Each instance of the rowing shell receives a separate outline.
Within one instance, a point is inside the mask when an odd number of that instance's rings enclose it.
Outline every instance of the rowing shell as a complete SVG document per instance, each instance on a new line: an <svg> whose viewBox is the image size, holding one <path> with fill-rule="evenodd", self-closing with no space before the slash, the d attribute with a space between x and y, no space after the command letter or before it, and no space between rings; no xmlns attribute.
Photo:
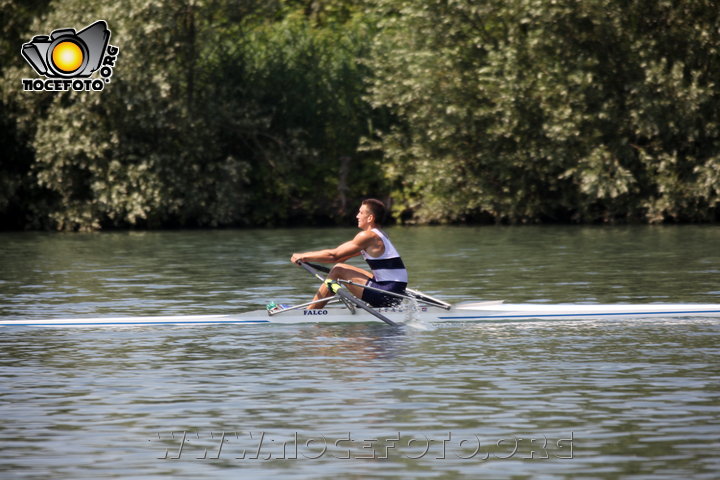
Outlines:
<svg viewBox="0 0 720 480"><path fill-rule="evenodd" d="M435 323L456 322L507 322L529 320L609 319L646 318L695 318L720 317L720 304L506 304L501 301L459 303L446 310L427 306L378 309L383 315L400 324L411 322ZM132 326L194 325L241 324L366 323L378 321L374 316L359 310L354 313L340 306L333 306L320 310L295 310L269 316L265 309L234 315L157 316L153 317L116 317L22 320L0 320L0 327L50 326L55 327Z"/></svg>

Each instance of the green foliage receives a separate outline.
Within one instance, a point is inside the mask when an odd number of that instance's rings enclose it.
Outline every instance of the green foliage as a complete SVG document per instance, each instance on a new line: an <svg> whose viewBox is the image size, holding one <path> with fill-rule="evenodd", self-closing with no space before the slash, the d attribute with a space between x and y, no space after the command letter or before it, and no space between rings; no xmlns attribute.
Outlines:
<svg viewBox="0 0 720 480"><path fill-rule="evenodd" d="M538 0L324 0L124 0L96 3L73 0L0 0L3 36L0 40L0 220L1 226L77 230L123 227L262 225L348 221L360 197L392 194L395 216L407 222L430 223L476 221L514 222L713 221L720 217L720 12L711 0L589 0L575 3ZM21 78L35 75L19 54L21 43L57 28L86 26L98 19L106 19L112 31L111 43L121 48L114 76L103 92L22 92Z"/></svg>
<svg viewBox="0 0 720 480"><path fill-rule="evenodd" d="M718 131L720 89L716 80L720 43L718 6L707 0L672 2L589 0L584 2L433 0L423 2L379 0L381 35L376 39L372 67L376 75L371 92L372 104L394 108L401 121L369 144L382 151L392 163L387 172L396 187L396 212L418 222L438 222L488 218L498 221L522 222L543 220L604 221L629 220L717 220L720 204L717 170L720 147Z"/></svg>
<svg viewBox="0 0 720 480"><path fill-rule="evenodd" d="M360 135L366 132L368 119L372 116L369 105L363 101L365 71L357 61L369 45L367 24L358 17L351 17L340 27L315 28L302 12L293 12L278 22L242 26L248 37L233 58L223 60L212 68L219 75L217 83L223 78L242 78L241 86L242 92L235 96L253 104L258 117L263 119L265 127L246 141L256 146L250 180L253 187L251 221L257 224L292 222L294 217L329 218L348 213L348 199L365 195L378 184L381 175L379 170L368 178L358 176L363 172L362 165L372 159L356 152Z"/></svg>
<svg viewBox="0 0 720 480"><path fill-rule="evenodd" d="M353 183L352 175L363 170L356 164L368 156L356 153L358 138L366 131L369 108L362 99L364 73L355 60L369 44L362 20L345 13L346 24L323 27L285 5L252 0L234 1L128 0L101 5L74 0L56 0L46 14L36 16L23 40L64 26L87 26L98 18L107 20L112 32L111 43L121 48L113 79L102 92L41 93L20 91L20 79L28 74L29 67L19 60L4 73L3 99L15 113L2 119L18 126L17 143L25 139L35 156L21 176L28 178L38 200L27 207L30 225L69 230L82 230L121 226L206 226L286 223L301 214L305 219L342 218L343 198L363 195L358 191L378 184L380 173L339 193L340 182ZM0 176L4 188L11 189L18 176ZM342 162L356 167L342 173ZM315 22L329 16L314 14Z"/></svg>
<svg viewBox="0 0 720 480"><path fill-rule="evenodd" d="M0 146L0 217L0 228L20 228L26 224L25 209L42 201L34 195L34 182L26 174L33 161L33 154L29 146L28 138L18 131L15 120L17 113L8 99L9 95L4 84L0 84ZM0 38L0 76L7 68L20 66L25 63L19 54L19 46L27 40L24 36L28 27L38 13L47 10L49 0L0 0L0 27L2 31Z"/></svg>

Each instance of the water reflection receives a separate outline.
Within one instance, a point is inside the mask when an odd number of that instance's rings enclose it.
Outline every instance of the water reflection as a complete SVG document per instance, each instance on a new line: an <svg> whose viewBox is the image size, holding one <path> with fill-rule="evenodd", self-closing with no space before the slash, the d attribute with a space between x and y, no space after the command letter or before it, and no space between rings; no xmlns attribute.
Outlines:
<svg viewBox="0 0 720 480"><path fill-rule="evenodd" d="M204 328L47 330L12 331L0 338L0 372L4 438L0 464L53 477L84 478L80 466L92 458L99 477L127 477L142 471L145 477L208 475L214 468L250 468L266 474L292 470L297 478L330 478L348 472L348 464L329 456L293 467L278 461L239 462L235 453L250 432L267 434L267 438L286 439L295 432L305 436L336 438L349 434L358 441L399 435L402 441L377 476L390 479L401 471L420 474L426 470L470 474L481 465L498 478L533 476L540 471L576 477L602 469L612 477L641 469L647 476L672 467L699 479L714 462L701 447L712 441L718 417L717 390L713 388L720 330L716 319L696 322L669 320L523 323L475 325L444 325L433 332L401 332L382 325L217 326ZM572 462L528 462L531 444L521 442L516 458L500 458L511 439L548 438L551 445L570 436L575 439L578 455ZM178 449L169 432L192 432L194 440L187 444L187 459L173 463L156 461L166 449ZM218 447L210 432L238 433L227 446L228 455L217 462L196 462L204 450ZM455 442L479 437L483 453L469 462L456 454L470 454ZM429 455L416 458L418 444L407 445L408 438L434 438ZM443 439L451 455L438 460ZM353 463L367 474L375 463ZM360 443L353 443L352 455L363 452ZM553 447L548 455L566 452ZM43 465L37 458L53 459Z"/></svg>
<svg viewBox="0 0 720 480"><path fill-rule="evenodd" d="M16 329L0 331L0 471L27 478L178 478L286 476L299 479L440 477L537 478L602 478L641 477L714 478L720 466L713 451L720 423L718 372L720 325L716 319L667 319L441 324L432 332L393 329L381 324L230 325L156 328ZM299 301L311 295L315 286L306 273L285 262L297 245L315 248L347 238L348 231L280 231L158 232L88 235L9 234L0 240L0 315L16 318L94 315L204 314L254 309L268 301ZM716 277L720 269L719 228L485 228L397 229L391 234L412 268L417 287L444 298L492 297L518 301L720 301ZM352 454L365 453L361 441L399 436L398 446L387 459L339 459L329 455L297 462L263 457L296 432L303 438L353 436ZM575 438L576 457L568 461L554 456L565 451L548 448L549 459L529 458L531 438L546 439L551 448L560 439ZM254 460L238 458L252 432L254 442L263 431L269 448ZM478 437L484 449L473 458L455 442ZM214 461L202 452L217 452L219 432L228 432L225 454ZM167 450L177 454L182 431L189 439L181 459L160 459ZM408 438L434 439L424 457ZM498 447L522 437L516 456ZM439 459L444 444L448 454Z"/></svg>
<svg viewBox="0 0 720 480"><path fill-rule="evenodd" d="M389 360L402 355L405 347L405 338L408 334L407 329L391 328L383 324L369 324L343 324L335 325L317 324L303 330L302 336L298 339L306 343L302 346L312 351L314 356L318 355L332 363L336 361L347 363L358 362L371 362L379 360Z"/></svg>

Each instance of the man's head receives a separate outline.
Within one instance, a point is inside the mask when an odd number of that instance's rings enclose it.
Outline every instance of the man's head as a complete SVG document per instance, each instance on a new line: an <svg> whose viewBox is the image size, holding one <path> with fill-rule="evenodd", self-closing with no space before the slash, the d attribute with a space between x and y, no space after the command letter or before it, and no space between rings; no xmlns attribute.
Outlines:
<svg viewBox="0 0 720 480"><path fill-rule="evenodd" d="M386 208L383 202L376 199L373 198L362 201L361 205L365 206L368 210L373 216L373 222L378 225L382 224L384 220L386 212Z"/></svg>

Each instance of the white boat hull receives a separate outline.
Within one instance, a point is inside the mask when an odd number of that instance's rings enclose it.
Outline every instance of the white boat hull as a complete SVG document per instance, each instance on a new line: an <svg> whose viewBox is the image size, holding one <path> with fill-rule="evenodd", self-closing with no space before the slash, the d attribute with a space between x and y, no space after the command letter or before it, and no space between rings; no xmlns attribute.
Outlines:
<svg viewBox="0 0 720 480"><path fill-rule="evenodd" d="M507 322L529 320L551 320L633 318L697 318L720 317L720 304L506 304L500 301L460 303L447 310L426 306L410 312L407 308L379 309L382 314L398 323L416 322L431 323L460 322ZM293 310L270 316L264 309L235 315L212 315L133 317L67 318L28 320L0 320L0 327L24 327L35 326L70 327L123 326L127 327L181 325L194 326L228 324L248 324L349 323L382 322L369 314L360 310L354 314L344 308L336 306L321 310Z"/></svg>

